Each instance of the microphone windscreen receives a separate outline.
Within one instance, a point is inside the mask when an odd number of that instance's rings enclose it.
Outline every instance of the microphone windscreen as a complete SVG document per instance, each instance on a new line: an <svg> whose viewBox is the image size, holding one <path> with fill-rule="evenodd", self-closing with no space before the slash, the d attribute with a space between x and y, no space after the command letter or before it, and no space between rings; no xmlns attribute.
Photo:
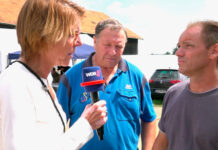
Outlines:
<svg viewBox="0 0 218 150"><path fill-rule="evenodd" d="M105 81L104 82L100 67L98 66L93 66L91 67L84 67L82 70L82 81L81 86L84 86L85 91L88 92L102 91L103 90Z"/></svg>

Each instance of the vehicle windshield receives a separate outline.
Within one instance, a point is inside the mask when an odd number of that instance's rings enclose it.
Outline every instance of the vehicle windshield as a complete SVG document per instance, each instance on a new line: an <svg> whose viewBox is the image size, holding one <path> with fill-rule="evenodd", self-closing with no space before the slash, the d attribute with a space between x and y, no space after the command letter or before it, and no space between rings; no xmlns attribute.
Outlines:
<svg viewBox="0 0 218 150"><path fill-rule="evenodd" d="M177 79L178 77L178 71L176 70L156 70L156 71L152 77L152 79L156 79L154 78L158 79L156 78L161 79L165 78L172 79Z"/></svg>

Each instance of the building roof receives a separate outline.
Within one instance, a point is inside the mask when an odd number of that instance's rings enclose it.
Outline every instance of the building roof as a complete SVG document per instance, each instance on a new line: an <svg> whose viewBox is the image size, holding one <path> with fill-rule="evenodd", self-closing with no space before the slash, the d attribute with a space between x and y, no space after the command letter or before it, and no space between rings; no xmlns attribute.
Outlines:
<svg viewBox="0 0 218 150"><path fill-rule="evenodd" d="M95 32L95 27L99 21L110 18L109 16L102 12L99 12L90 10L86 10L84 17L82 21L82 32L85 33L90 34L94 34ZM142 39L142 38L132 31L130 29L126 28L128 38Z"/></svg>
<svg viewBox="0 0 218 150"><path fill-rule="evenodd" d="M0 21L1 23L12 24L16 24L16 19L17 21L18 14L21 8L25 1L26 0L1 0L0 9Z"/></svg>
<svg viewBox="0 0 218 150"><path fill-rule="evenodd" d="M10 24L15 25L17 20L18 14L21 8L25 1L26 0L1 0L0 9L0 23L6 24ZM102 12L99 12L90 10L86 10L84 17L82 21L82 33L90 34L94 34L95 30L95 27L99 21L109 18L111 18L110 17ZM130 29L126 28L128 38L141 39L143 39L142 38L132 31Z"/></svg>

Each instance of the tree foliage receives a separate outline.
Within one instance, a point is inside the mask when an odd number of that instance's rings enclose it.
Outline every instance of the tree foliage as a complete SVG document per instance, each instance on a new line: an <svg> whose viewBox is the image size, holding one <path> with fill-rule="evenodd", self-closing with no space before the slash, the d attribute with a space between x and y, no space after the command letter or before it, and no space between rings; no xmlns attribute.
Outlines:
<svg viewBox="0 0 218 150"><path fill-rule="evenodd" d="M175 54L178 49L178 47L176 47L175 49L174 47L172 54L175 55Z"/></svg>
<svg viewBox="0 0 218 150"><path fill-rule="evenodd" d="M172 54L168 51L163 55L170 55Z"/></svg>

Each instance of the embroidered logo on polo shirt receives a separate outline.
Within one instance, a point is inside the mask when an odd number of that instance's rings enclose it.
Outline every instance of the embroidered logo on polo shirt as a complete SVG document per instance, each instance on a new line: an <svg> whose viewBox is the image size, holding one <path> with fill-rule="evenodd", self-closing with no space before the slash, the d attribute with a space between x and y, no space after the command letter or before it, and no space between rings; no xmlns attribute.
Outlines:
<svg viewBox="0 0 218 150"><path fill-rule="evenodd" d="M86 102L89 98L89 94L87 92L83 92L83 93L80 98L80 102L82 103Z"/></svg>
<svg viewBox="0 0 218 150"><path fill-rule="evenodd" d="M126 84L125 89L132 89L132 86L130 84Z"/></svg>

